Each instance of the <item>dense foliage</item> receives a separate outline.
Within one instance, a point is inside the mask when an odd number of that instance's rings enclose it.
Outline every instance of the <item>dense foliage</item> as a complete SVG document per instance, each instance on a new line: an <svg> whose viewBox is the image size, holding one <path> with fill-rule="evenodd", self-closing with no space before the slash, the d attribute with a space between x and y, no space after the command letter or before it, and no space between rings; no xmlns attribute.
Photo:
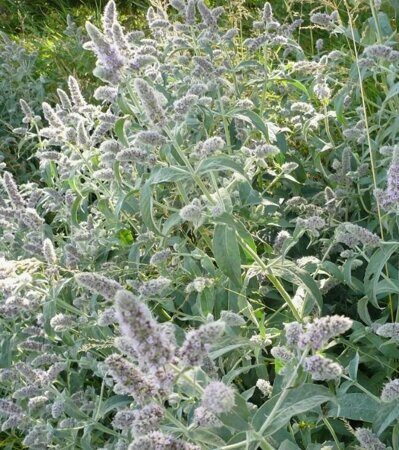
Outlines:
<svg viewBox="0 0 399 450"><path fill-rule="evenodd" d="M105 6L101 27L87 21L81 52L95 54L97 87L90 102L74 73L68 78L68 89L57 89L58 101L47 100L39 109L26 90L20 101L21 124L14 125L22 146L29 142L32 163L23 175L2 163L0 289L1 386L0 412L5 448L121 449L205 449L399 449L399 302L398 263L399 147L396 143L399 53L390 5L369 2L326 4L299 18L299 4L290 5L286 21L276 17L269 2L253 18L250 37L230 6L210 8L201 0L172 0L147 9L148 32L124 30L112 0ZM13 109L19 90L10 87Z"/></svg>

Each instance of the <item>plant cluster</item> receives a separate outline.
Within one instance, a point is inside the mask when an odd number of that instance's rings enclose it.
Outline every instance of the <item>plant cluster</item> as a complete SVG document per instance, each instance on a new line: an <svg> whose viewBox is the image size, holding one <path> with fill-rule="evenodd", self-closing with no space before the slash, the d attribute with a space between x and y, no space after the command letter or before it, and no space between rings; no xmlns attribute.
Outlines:
<svg viewBox="0 0 399 450"><path fill-rule="evenodd" d="M286 22L276 18L268 2L254 19L251 36L244 40L240 27L225 29L222 7L209 8L203 0L173 0L147 9L148 35L139 29L128 33L120 23L114 0L105 6L101 28L87 21L85 49L96 56L95 76L102 81L90 103L82 93L79 80L70 75L67 90L58 89L58 103L44 102L40 112L24 97L19 103L24 116L19 132L36 145L34 157L39 167L40 179L19 185L6 167L2 168L0 288L2 293L0 331L1 429L9 441L34 449L170 450L373 449L398 449L399 420L399 316L397 258L399 245L396 215L399 201L398 148L396 141L397 79L399 56L391 23L378 2L318 8L309 16ZM320 37L310 52L297 39L301 32L319 33L335 44L331 51Z"/></svg>

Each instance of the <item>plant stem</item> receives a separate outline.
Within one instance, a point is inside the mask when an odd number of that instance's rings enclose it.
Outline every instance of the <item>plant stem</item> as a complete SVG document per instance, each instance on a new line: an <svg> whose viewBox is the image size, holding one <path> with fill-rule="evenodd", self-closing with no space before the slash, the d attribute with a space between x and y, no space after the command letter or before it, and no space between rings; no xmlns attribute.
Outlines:
<svg viewBox="0 0 399 450"><path fill-rule="evenodd" d="M237 237L242 248L246 250L254 259L258 264L265 272L266 276L283 298L291 310L295 318L299 322L303 321L294 305L290 296L282 284L276 276L269 272L268 267L257 254L241 237L237 232Z"/></svg>
<svg viewBox="0 0 399 450"><path fill-rule="evenodd" d="M259 434L263 436L264 433L275 417L280 407L283 403L287 396L290 391L290 389L293 385L297 376L298 371L308 353L308 348L305 348L297 365L288 381L286 386L280 395L272 410L268 416L266 420L260 429Z"/></svg>
<svg viewBox="0 0 399 450"><path fill-rule="evenodd" d="M340 449L342 448L335 432L333 428L327 418L323 418L322 420L330 432L333 438L338 450L342 450Z"/></svg>

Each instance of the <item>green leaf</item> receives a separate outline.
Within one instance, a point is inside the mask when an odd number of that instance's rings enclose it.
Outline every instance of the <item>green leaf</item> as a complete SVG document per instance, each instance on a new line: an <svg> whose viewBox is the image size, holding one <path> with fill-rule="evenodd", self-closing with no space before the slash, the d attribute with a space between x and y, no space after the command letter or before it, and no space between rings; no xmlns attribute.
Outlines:
<svg viewBox="0 0 399 450"><path fill-rule="evenodd" d="M381 406L376 400L364 393L346 393L341 397L337 397L337 404L331 407L328 412L328 416L338 418L338 417L353 420L363 421L372 423L375 419L378 411Z"/></svg>
<svg viewBox="0 0 399 450"><path fill-rule="evenodd" d="M205 445L211 446L211 448L218 448L222 447L226 444L221 437L214 433L210 430L204 429L198 428L200 429L194 429L190 434L191 439L197 443L207 444Z"/></svg>
<svg viewBox="0 0 399 450"><path fill-rule="evenodd" d="M174 226L176 226L182 222L182 220L179 214L178 213L174 213L176 214L173 214L165 221L163 225L162 230L163 235L167 235Z"/></svg>
<svg viewBox="0 0 399 450"><path fill-rule="evenodd" d="M244 431L250 429L250 412L246 400L240 395L237 392L235 395L235 405L233 409L230 413L221 414L218 416L223 423L225 425L237 431Z"/></svg>
<svg viewBox="0 0 399 450"><path fill-rule="evenodd" d="M0 368L9 367L12 365L12 351L11 340L10 336L5 336L1 342L0 349Z"/></svg>
<svg viewBox="0 0 399 450"><path fill-rule="evenodd" d="M104 417L111 411L115 409L117 410L123 408L123 407L132 403L132 398L128 396L124 395L114 395L102 403L99 412L98 418L100 419Z"/></svg>
<svg viewBox="0 0 399 450"><path fill-rule="evenodd" d="M133 237L131 231L127 229L120 229L118 233L118 238L121 244L126 246L127 245L131 245L133 242Z"/></svg>
<svg viewBox="0 0 399 450"><path fill-rule="evenodd" d="M300 450L300 447L287 439L286 440L282 442L280 446L279 445L278 450Z"/></svg>
<svg viewBox="0 0 399 450"><path fill-rule="evenodd" d="M362 321L369 325L373 322L372 321L367 307L369 301L367 297L363 297L358 301L357 306L357 311Z"/></svg>
<svg viewBox="0 0 399 450"><path fill-rule="evenodd" d="M89 425L84 428L84 432L82 437L80 441L81 446L83 450L91 450L92 448L91 438L92 436L93 425Z"/></svg>
<svg viewBox="0 0 399 450"><path fill-rule="evenodd" d="M288 394L280 406L276 415L265 431L265 435L271 435L286 425L290 421L292 417L314 409L316 407L328 401L335 401L335 396L325 387L320 385L310 384L304 384L296 388L289 390ZM253 418L253 427L259 431L263 425L277 401L284 391L280 394L275 396L262 405Z"/></svg>
<svg viewBox="0 0 399 450"><path fill-rule="evenodd" d="M218 358L223 355L239 348L246 347L250 346L249 345L248 340L242 341L242 342L234 344L229 345L225 345L219 349L212 351L209 355L212 360Z"/></svg>
<svg viewBox="0 0 399 450"><path fill-rule="evenodd" d="M148 229L159 235L162 234L159 229L155 222L153 215L153 202L151 184L147 182L141 187L140 192L140 210L144 224L146 225Z"/></svg>
<svg viewBox="0 0 399 450"><path fill-rule="evenodd" d="M71 215L71 220L73 225L78 226L79 226L78 214L80 209L83 198L79 196L77 196L73 202L70 213Z"/></svg>
<svg viewBox="0 0 399 450"><path fill-rule="evenodd" d="M352 267L354 263L355 259L356 258L348 258L343 265L343 273L344 281L349 287L355 291L357 291L363 293L364 289L364 287L361 281L356 278L352 276Z"/></svg>
<svg viewBox="0 0 399 450"><path fill-rule="evenodd" d="M213 239L213 252L218 266L223 273L229 277L233 284L237 287L241 286L241 266L240 253L235 230L229 226L224 224L216 224Z"/></svg>
<svg viewBox="0 0 399 450"><path fill-rule="evenodd" d="M246 177L246 175L243 169L243 165L237 163L231 158L227 156L218 156L214 157L210 157L200 162L195 173L202 174L213 171L226 170L231 170L237 172Z"/></svg>
<svg viewBox="0 0 399 450"><path fill-rule="evenodd" d="M371 257L365 272L364 281L365 293L373 305L378 308L380 307L378 303L377 296L378 283L382 272L386 263L395 251L399 248L399 244L395 243L391 243L382 243L381 246Z"/></svg>
<svg viewBox="0 0 399 450"><path fill-rule="evenodd" d="M396 401L388 403L383 403L379 408L377 412L375 422L374 420L373 428L377 434L380 434L386 430L390 426L392 422L399 418L399 405Z"/></svg>
<svg viewBox="0 0 399 450"><path fill-rule="evenodd" d="M357 375L360 357L359 359L359 354L357 351L354 357L350 362L348 366L348 371L349 375L352 380L356 380L357 379Z"/></svg>
<svg viewBox="0 0 399 450"><path fill-rule="evenodd" d="M304 288L307 294L307 300L304 305L303 309L307 310L316 304L321 311L323 304L323 299L321 294L319 288L314 280L306 271L287 261L284 261L284 265L275 268L281 274L280 277L296 285Z"/></svg>
<svg viewBox="0 0 399 450"><path fill-rule="evenodd" d="M56 315L56 303L55 299L51 298L44 303L43 307L44 329L49 336L53 338L55 335L55 333L53 329L50 324L50 319L51 321L52 317Z"/></svg>
<svg viewBox="0 0 399 450"><path fill-rule="evenodd" d="M286 79L283 78L279 79L275 79L275 81L282 82L286 82L284 83L290 84L296 88L301 91L308 97L310 97L308 90L304 84L297 80L293 79Z"/></svg>
<svg viewBox="0 0 399 450"><path fill-rule="evenodd" d="M125 131L126 118L122 118L116 121L114 130L116 135L123 146L127 147L130 145L129 144Z"/></svg>
<svg viewBox="0 0 399 450"><path fill-rule="evenodd" d="M168 167L159 167L154 169L148 181L152 185L161 183L174 182L185 180L190 178L190 173L186 170L179 167L172 166Z"/></svg>
<svg viewBox="0 0 399 450"><path fill-rule="evenodd" d="M254 127L261 131L267 141L269 141L270 140L269 131L265 123L261 117L256 113L254 111L248 110L234 110L233 112L232 110L233 117L252 123Z"/></svg>

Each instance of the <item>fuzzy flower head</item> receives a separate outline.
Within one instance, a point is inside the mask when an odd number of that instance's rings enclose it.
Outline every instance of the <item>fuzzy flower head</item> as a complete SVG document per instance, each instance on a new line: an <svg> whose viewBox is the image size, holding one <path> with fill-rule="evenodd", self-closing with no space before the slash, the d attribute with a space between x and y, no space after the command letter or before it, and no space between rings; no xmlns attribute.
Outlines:
<svg viewBox="0 0 399 450"><path fill-rule="evenodd" d="M133 294L125 290L121 290L116 294L115 303L116 316L120 325L122 334L130 338L135 351L141 364L153 371L171 361L174 356L174 346L172 345L169 337L152 316L147 306L136 298Z"/></svg>
<svg viewBox="0 0 399 450"><path fill-rule="evenodd" d="M376 192L376 195L382 207L386 210L398 209L399 201L399 146L395 145L394 147L384 147L379 151L384 154L386 152L392 154L392 159L388 170L387 179L387 186L386 190L382 191L381 190Z"/></svg>
<svg viewBox="0 0 399 450"><path fill-rule="evenodd" d="M271 353L273 357L284 362L289 362L292 358L293 360L294 355L287 347L283 346L276 346L271 349L270 353Z"/></svg>
<svg viewBox="0 0 399 450"><path fill-rule="evenodd" d="M399 379L394 379L384 385L381 395L381 400L384 402L391 402L395 400L399 399Z"/></svg>
<svg viewBox="0 0 399 450"><path fill-rule="evenodd" d="M180 210L179 214L181 218L185 221L192 222L195 228L197 228L202 225L204 218L203 219L202 208L203 210L201 203L199 199L194 199L191 203L185 206Z"/></svg>
<svg viewBox="0 0 399 450"><path fill-rule="evenodd" d="M201 427L218 428L223 426L223 424L214 413L200 405L194 412L194 421L193 421L196 426Z"/></svg>
<svg viewBox="0 0 399 450"><path fill-rule="evenodd" d="M308 231L310 235L317 237L320 235L320 231L326 226L326 222L325 221L322 217L315 215L305 219L301 218L297 218L296 222L298 227L303 228L307 231Z"/></svg>
<svg viewBox="0 0 399 450"><path fill-rule="evenodd" d="M145 296L143 297L148 297L153 296L159 294L166 289L171 285L171 280L165 277L161 276L160 277L147 281L142 284L139 289L141 295Z"/></svg>
<svg viewBox="0 0 399 450"><path fill-rule="evenodd" d="M91 291L102 296L108 300L114 300L116 294L118 290L122 289L122 286L117 282L111 279L105 277L101 275L94 273L85 272L75 275L75 279L77 283Z"/></svg>
<svg viewBox="0 0 399 450"><path fill-rule="evenodd" d="M106 368L116 383L114 387L114 391L119 394L127 395L131 395L137 403L141 404L152 397L157 394L159 390L159 386L152 377L146 375L139 369L120 355L116 354L111 354L105 361Z"/></svg>
<svg viewBox="0 0 399 450"><path fill-rule="evenodd" d="M277 235L274 242L273 247L273 248L276 253L280 253L281 252L285 242L291 237L290 233L284 230L281 230Z"/></svg>
<svg viewBox="0 0 399 450"><path fill-rule="evenodd" d="M24 207L25 206L25 202L19 192L17 185L14 180L13 175L9 172L4 172L3 179L3 184L5 189L12 204L16 209L20 209Z"/></svg>
<svg viewBox="0 0 399 450"><path fill-rule="evenodd" d="M245 319L241 316L231 311L222 311L221 314L220 319L228 326L234 327L241 326L245 325Z"/></svg>
<svg viewBox="0 0 399 450"><path fill-rule="evenodd" d="M180 349L179 353L182 360L185 365L194 366L200 366L203 362L204 358L206 357L211 346L223 333L225 328L225 325L223 321L216 321L218 322L213 322L202 325L197 329L189 331L186 335L186 337Z"/></svg>
<svg viewBox="0 0 399 450"><path fill-rule="evenodd" d="M209 278L201 277L197 277L191 282L187 285L185 289L186 293L196 292L200 293L201 292L206 288L212 286L213 282L213 280Z"/></svg>
<svg viewBox="0 0 399 450"><path fill-rule="evenodd" d="M376 333L380 336L390 338L398 342L399 342L399 323L387 323L383 325L377 327Z"/></svg>
<svg viewBox="0 0 399 450"><path fill-rule="evenodd" d="M327 344L329 340L334 338L339 335L344 333L352 327L352 320L343 316L334 315L315 319L312 323L307 325L304 333L299 337L298 346L302 349L308 346L314 350L320 350Z"/></svg>
<svg viewBox="0 0 399 450"><path fill-rule="evenodd" d="M134 86L137 94L140 100L148 121L155 125L162 125L165 121L165 114L162 105L161 96L148 82L141 78L137 78L134 82Z"/></svg>
<svg viewBox="0 0 399 450"><path fill-rule="evenodd" d="M142 435L148 433L157 429L164 416L164 410L159 404L151 403L141 408L142 409L132 410L128 409L117 412L112 423L114 427L123 430L127 430L131 429L135 435Z"/></svg>
<svg viewBox="0 0 399 450"><path fill-rule="evenodd" d="M263 145L258 145L254 150L253 152L255 157L258 159L270 158L280 153L280 152L279 148L273 145L269 144L261 144Z"/></svg>
<svg viewBox="0 0 399 450"><path fill-rule="evenodd" d="M50 321L50 326L57 332L63 332L68 330L71 329L76 326L76 317L71 315L68 315L60 313L52 317Z"/></svg>
<svg viewBox="0 0 399 450"><path fill-rule="evenodd" d="M342 368L340 365L329 359L318 355L312 355L314 356L307 357L304 362L304 369L311 374L313 380L330 380L335 379L340 377L342 373Z"/></svg>
<svg viewBox="0 0 399 450"><path fill-rule="evenodd" d="M346 245L351 248L355 248L357 245L361 244L365 246L374 247L378 246L380 242L380 238L378 236L366 229L357 225L350 223L342 223L335 229L335 238L336 242L344 243Z"/></svg>
<svg viewBox="0 0 399 450"><path fill-rule="evenodd" d="M233 408L235 403L234 394L234 389L219 381L214 381L209 384L204 390L202 398L201 405L205 408L216 414L226 413L230 412Z"/></svg>
<svg viewBox="0 0 399 450"><path fill-rule="evenodd" d="M302 325L297 322L293 322L285 324L285 333L287 345L292 348L296 348L298 344L304 331Z"/></svg>
<svg viewBox="0 0 399 450"><path fill-rule="evenodd" d="M54 246L50 239L45 239L43 242L43 254L45 259L47 263L51 265L55 265L57 261L57 259Z"/></svg>
<svg viewBox="0 0 399 450"><path fill-rule="evenodd" d="M386 445L382 443L374 433L370 429L364 428L357 428L354 434L356 438L365 450L383 450L387 449Z"/></svg>
<svg viewBox="0 0 399 450"><path fill-rule="evenodd" d="M193 445L169 435L164 434L158 431L154 431L150 433L140 437L136 437L133 442L129 445L128 450L201 450L198 446Z"/></svg>
<svg viewBox="0 0 399 450"><path fill-rule="evenodd" d="M170 249L168 247L167 249L161 250L153 254L150 259L150 264L155 266L159 266L166 263L169 258L170 258L172 253Z"/></svg>
<svg viewBox="0 0 399 450"><path fill-rule="evenodd" d="M258 379L256 383L256 386L261 392L265 397L270 397L272 393L273 388L269 381L262 379Z"/></svg>
<svg viewBox="0 0 399 450"><path fill-rule="evenodd" d="M220 151L224 148L226 144L223 138L222 138L218 136L214 136L207 139L203 142L201 142L198 146L195 154L199 157L206 157L215 154L216 152Z"/></svg>

